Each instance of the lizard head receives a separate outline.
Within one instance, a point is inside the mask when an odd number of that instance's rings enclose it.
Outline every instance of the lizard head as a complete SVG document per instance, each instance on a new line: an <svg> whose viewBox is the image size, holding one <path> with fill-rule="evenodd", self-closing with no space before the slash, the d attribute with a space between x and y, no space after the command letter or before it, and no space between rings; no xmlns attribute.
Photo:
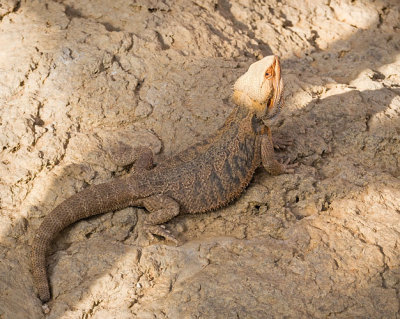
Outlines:
<svg viewBox="0 0 400 319"><path fill-rule="evenodd" d="M278 115L283 103L281 102L283 88L283 84L281 76L281 71L279 58L276 56L268 56L250 65L248 71L239 78L234 85L233 101L237 104L248 108L254 111L257 117L265 121L271 120L277 115Z"/></svg>

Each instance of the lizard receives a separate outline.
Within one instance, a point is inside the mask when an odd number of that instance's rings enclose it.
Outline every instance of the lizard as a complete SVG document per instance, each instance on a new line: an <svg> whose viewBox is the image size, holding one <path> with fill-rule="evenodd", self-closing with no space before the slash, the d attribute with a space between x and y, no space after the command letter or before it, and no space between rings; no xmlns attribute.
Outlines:
<svg viewBox="0 0 400 319"><path fill-rule="evenodd" d="M221 128L204 140L173 156L157 165L153 165L153 154L149 148L141 147L135 149L134 168L131 173L102 184L89 186L60 203L43 220L33 238L31 258L33 280L40 300L45 303L51 299L49 282L46 270L46 254L52 241L59 232L69 225L81 219L130 206L143 207L150 213L145 220L144 227L147 233L152 236L156 235L177 243L176 239L164 224L179 214L191 214L208 212L227 205L239 196L250 182L255 171L261 164L270 174L293 173L297 164L277 160L274 153L274 142L272 138L270 126L279 113L283 105L283 84L281 73L280 61L277 56L271 55L251 64L246 73L239 77L233 87L232 101L236 105Z"/></svg>

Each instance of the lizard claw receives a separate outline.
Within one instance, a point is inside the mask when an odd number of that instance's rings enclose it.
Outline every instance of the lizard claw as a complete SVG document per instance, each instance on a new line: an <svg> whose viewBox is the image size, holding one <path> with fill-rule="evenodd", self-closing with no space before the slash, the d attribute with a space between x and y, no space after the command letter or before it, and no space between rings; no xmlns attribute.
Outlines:
<svg viewBox="0 0 400 319"><path fill-rule="evenodd" d="M292 145L293 145L293 141L291 138L285 137L273 137L272 139L274 148L277 150L284 150L288 147Z"/></svg>
<svg viewBox="0 0 400 319"><path fill-rule="evenodd" d="M279 163L281 166L281 171L282 173L286 173L291 174L295 172L295 168L298 167L298 163L289 164L290 160L290 159L285 160L287 161L280 160Z"/></svg>
<svg viewBox="0 0 400 319"><path fill-rule="evenodd" d="M47 303L46 303L42 305L42 309L43 313L47 315L48 314L50 313L50 309Z"/></svg>
<svg viewBox="0 0 400 319"><path fill-rule="evenodd" d="M152 238L154 238L154 235L162 237L166 240L172 241L176 245L178 245L178 240L172 235L170 231L166 229L164 225L147 225L146 227L146 231L148 235Z"/></svg>

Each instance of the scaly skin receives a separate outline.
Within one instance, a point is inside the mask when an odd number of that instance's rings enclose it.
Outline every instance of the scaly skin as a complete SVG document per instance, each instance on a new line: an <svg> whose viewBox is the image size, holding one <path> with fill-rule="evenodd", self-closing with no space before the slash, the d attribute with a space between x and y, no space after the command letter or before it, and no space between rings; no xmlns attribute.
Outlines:
<svg viewBox="0 0 400 319"><path fill-rule="evenodd" d="M151 152L146 148L136 149L135 171L131 175L98 185L91 186L64 201L45 217L34 238L32 249L32 267L34 282L42 302L50 301L50 292L46 269L46 253L51 242L58 233L70 224L87 217L131 206L145 207L150 213L146 221L146 230L149 234L158 235L176 242L175 238L161 225L179 214L186 213L200 213L210 211L226 205L239 196L249 183L256 168L262 164L273 175L293 171L294 165L283 164L275 160L271 132L265 124L279 112L281 106L282 84L278 57L271 56L259 61L250 66L249 71L236 81L234 89L233 100L237 105L224 124L214 135L180 153L152 169L153 160Z"/></svg>

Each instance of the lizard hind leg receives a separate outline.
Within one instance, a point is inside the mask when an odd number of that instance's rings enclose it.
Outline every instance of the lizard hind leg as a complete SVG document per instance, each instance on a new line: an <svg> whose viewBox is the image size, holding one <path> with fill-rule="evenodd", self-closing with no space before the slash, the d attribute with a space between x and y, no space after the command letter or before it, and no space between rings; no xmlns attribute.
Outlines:
<svg viewBox="0 0 400 319"><path fill-rule="evenodd" d="M154 166L154 156L152 150L148 147L143 147L142 146L134 148L135 153L137 154L135 160L134 166L133 167L135 171L145 170L149 170L153 168Z"/></svg>
<svg viewBox="0 0 400 319"><path fill-rule="evenodd" d="M154 235L163 237L166 239L178 244L177 240L163 224L167 222L179 214L179 204L172 198L166 195L159 194L147 197L141 200L141 205L145 207L150 213L147 217L145 221L145 230L149 236L154 237Z"/></svg>
<svg viewBox="0 0 400 319"><path fill-rule="evenodd" d="M147 170L153 168L153 153L150 148L145 146L141 146L133 147L124 143L119 143L112 146L108 151L112 161L119 166L126 166L134 163L133 168L134 166L135 171L144 169Z"/></svg>

